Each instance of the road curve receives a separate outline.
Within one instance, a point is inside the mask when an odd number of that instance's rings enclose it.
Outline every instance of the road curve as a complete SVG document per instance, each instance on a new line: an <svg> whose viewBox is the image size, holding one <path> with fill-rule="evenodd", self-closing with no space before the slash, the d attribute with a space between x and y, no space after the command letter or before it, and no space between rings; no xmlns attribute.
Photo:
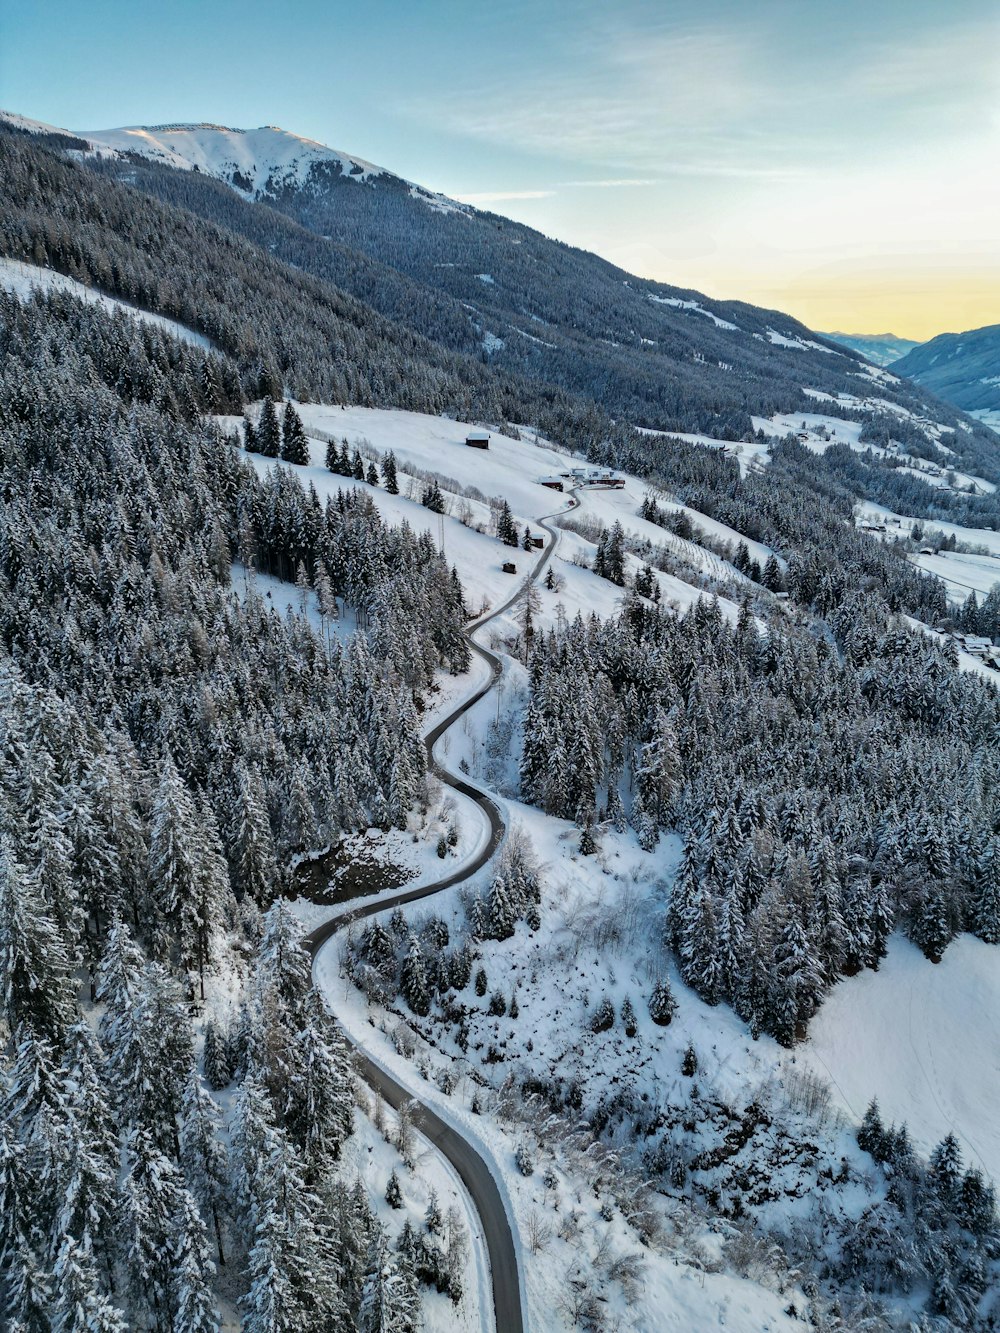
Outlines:
<svg viewBox="0 0 1000 1333"><path fill-rule="evenodd" d="M413 1124L452 1162L478 1211L489 1255L496 1323L498 1333L523 1333L524 1325L516 1251L511 1222L491 1169L472 1144L364 1054L362 1047L355 1046L358 1063L366 1082L394 1109L408 1101L417 1101ZM373 901L356 906L347 906L307 935L303 942L315 963L320 949L336 932L357 921L402 904L429 897L466 880L487 864L498 848L506 829L499 809L489 795L465 779L450 772L434 758L434 748L439 738L494 687L503 672L499 657L476 643L471 635L506 612L518 601L527 586L540 579L557 544L557 531L546 522L573 507L572 499L567 507L534 521L550 535L549 543L532 570L509 599L463 631L472 651L486 661L491 671L488 680L432 728L425 738L429 768L441 781L479 805L488 819L490 832L486 844L463 866L444 878L414 888L385 893Z"/></svg>

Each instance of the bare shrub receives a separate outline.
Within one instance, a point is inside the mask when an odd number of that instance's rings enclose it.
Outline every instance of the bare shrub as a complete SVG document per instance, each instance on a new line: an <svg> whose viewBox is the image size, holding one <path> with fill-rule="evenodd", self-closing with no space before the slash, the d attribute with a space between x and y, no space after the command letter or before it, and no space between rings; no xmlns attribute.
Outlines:
<svg viewBox="0 0 1000 1333"><path fill-rule="evenodd" d="M784 1087L787 1099L790 1105L802 1111L820 1124L825 1124L829 1116L831 1100L831 1090L829 1084L815 1071L797 1066L786 1070L784 1076Z"/></svg>
<svg viewBox="0 0 1000 1333"><path fill-rule="evenodd" d="M546 1249L552 1238L553 1230L552 1225L546 1217L537 1210L532 1209L525 1222L525 1239L532 1254L538 1254Z"/></svg>

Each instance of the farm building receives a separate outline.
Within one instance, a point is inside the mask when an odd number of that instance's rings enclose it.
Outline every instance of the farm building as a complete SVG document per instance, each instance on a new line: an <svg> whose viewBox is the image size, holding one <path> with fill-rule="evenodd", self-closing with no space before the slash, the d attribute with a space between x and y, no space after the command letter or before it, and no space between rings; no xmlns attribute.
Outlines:
<svg viewBox="0 0 1000 1333"><path fill-rule="evenodd" d="M576 467L567 471L537 479L540 484L560 491L567 488L588 487L623 488L625 484L624 480L608 469L592 467Z"/></svg>
<svg viewBox="0 0 1000 1333"><path fill-rule="evenodd" d="M467 435L465 442L466 446L479 449L488 450L490 437L488 432L480 430L470 430Z"/></svg>
<svg viewBox="0 0 1000 1333"><path fill-rule="evenodd" d="M517 571L516 564L508 561L503 563L502 568L502 572L509 574L516 574Z"/></svg>
<svg viewBox="0 0 1000 1333"><path fill-rule="evenodd" d="M992 654L993 645L990 639L980 636L968 634L958 634L954 636L956 643L971 655L984 658Z"/></svg>

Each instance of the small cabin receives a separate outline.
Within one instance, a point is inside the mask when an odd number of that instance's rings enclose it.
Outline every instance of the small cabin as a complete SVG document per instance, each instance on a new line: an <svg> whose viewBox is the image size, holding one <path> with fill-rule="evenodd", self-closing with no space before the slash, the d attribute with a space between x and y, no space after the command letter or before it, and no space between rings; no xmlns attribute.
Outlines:
<svg viewBox="0 0 1000 1333"><path fill-rule="evenodd" d="M531 536L530 541L532 547L538 549L544 549L544 538L537 536Z"/></svg>
<svg viewBox="0 0 1000 1333"><path fill-rule="evenodd" d="M545 487L561 492L563 491L563 479L558 476L543 477L538 479L540 484Z"/></svg>
<svg viewBox="0 0 1000 1333"><path fill-rule="evenodd" d="M990 639L982 636L960 634L955 636L956 642L968 653L974 656L984 658L992 654L993 645Z"/></svg>
<svg viewBox="0 0 1000 1333"><path fill-rule="evenodd" d="M467 433L465 443L467 447L485 450L489 450L489 444L490 436L488 432L480 430L473 430Z"/></svg>
<svg viewBox="0 0 1000 1333"><path fill-rule="evenodd" d="M505 574L516 574L517 570L516 563L508 561L503 563L502 570Z"/></svg>

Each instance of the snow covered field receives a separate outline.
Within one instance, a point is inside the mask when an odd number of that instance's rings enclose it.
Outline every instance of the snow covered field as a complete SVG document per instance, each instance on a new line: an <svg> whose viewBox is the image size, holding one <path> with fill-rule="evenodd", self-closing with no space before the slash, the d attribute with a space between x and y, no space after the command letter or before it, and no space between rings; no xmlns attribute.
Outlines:
<svg viewBox="0 0 1000 1333"><path fill-rule="evenodd" d="M85 301L99 305L109 312L123 314L127 317L156 327L190 345L208 349L212 346L207 338L182 324L166 317L142 310L125 302L99 292L65 275L17 260L0 258L0 286L11 291L21 299L27 299L36 291L46 292L53 291L65 292Z"/></svg>
<svg viewBox="0 0 1000 1333"><path fill-rule="evenodd" d="M949 598L953 601L965 601L970 590L987 595L1000 581L1000 555L976 555L957 552L942 552L936 555L915 554L912 558L915 564L945 580Z"/></svg>
<svg viewBox="0 0 1000 1333"><path fill-rule="evenodd" d="M830 992L800 1052L831 1082L835 1096L854 1119L860 1119L871 1098L877 1096L885 1121L907 1122L917 1148L925 1154L951 1130L960 1139L969 1165L979 1165L992 1179L1000 1179L1000 1120L995 1113L1000 1103L1000 1049L995 1027L1000 1007L1000 957L996 948L966 934L952 941L939 965L931 965L914 945L899 935L892 938L888 956L877 973L866 971L841 982Z"/></svg>
<svg viewBox="0 0 1000 1333"><path fill-rule="evenodd" d="M297 403L306 430L376 451L379 457L392 450L400 473L400 495L328 471L324 465L326 443L312 434L309 442L311 466L293 469L325 499L340 490L359 488L367 491L389 523L407 522L415 531L427 531L457 567L474 614L507 599L521 582L537 555L507 547L488 534L494 517L487 501L496 496L509 502L520 532L526 525L547 544L550 539L534 524L544 516L592 519L606 526L620 522L626 534L664 548L701 575L738 581L742 577L720 556L641 518L638 511L650 486L625 474L622 490L585 489L572 506L569 496L542 486L537 478L578 465L580 461L533 436L517 441L492 432L489 451L467 448L464 441L473 424L403 411ZM559 615L615 614L624 590L582 568L574 560L593 561L594 544L571 532L561 532L553 565L562 585L556 593L541 588L541 626L554 625ZM734 544L745 541L751 557L763 564L771 551L722 523L687 507L694 524L713 540ZM663 598L677 609L685 609L704 595L698 585L656 570ZM420 504L421 474L436 473L446 496L446 513L440 516ZM282 464L252 453L250 460L262 474ZM661 508L674 511L685 508L654 490ZM735 603L721 598L722 611L734 618L739 610ZM232 433L238 429L237 417L220 417L221 424ZM507 560L518 567L514 578L501 569ZM629 568L636 570L640 563L629 555Z"/></svg>

